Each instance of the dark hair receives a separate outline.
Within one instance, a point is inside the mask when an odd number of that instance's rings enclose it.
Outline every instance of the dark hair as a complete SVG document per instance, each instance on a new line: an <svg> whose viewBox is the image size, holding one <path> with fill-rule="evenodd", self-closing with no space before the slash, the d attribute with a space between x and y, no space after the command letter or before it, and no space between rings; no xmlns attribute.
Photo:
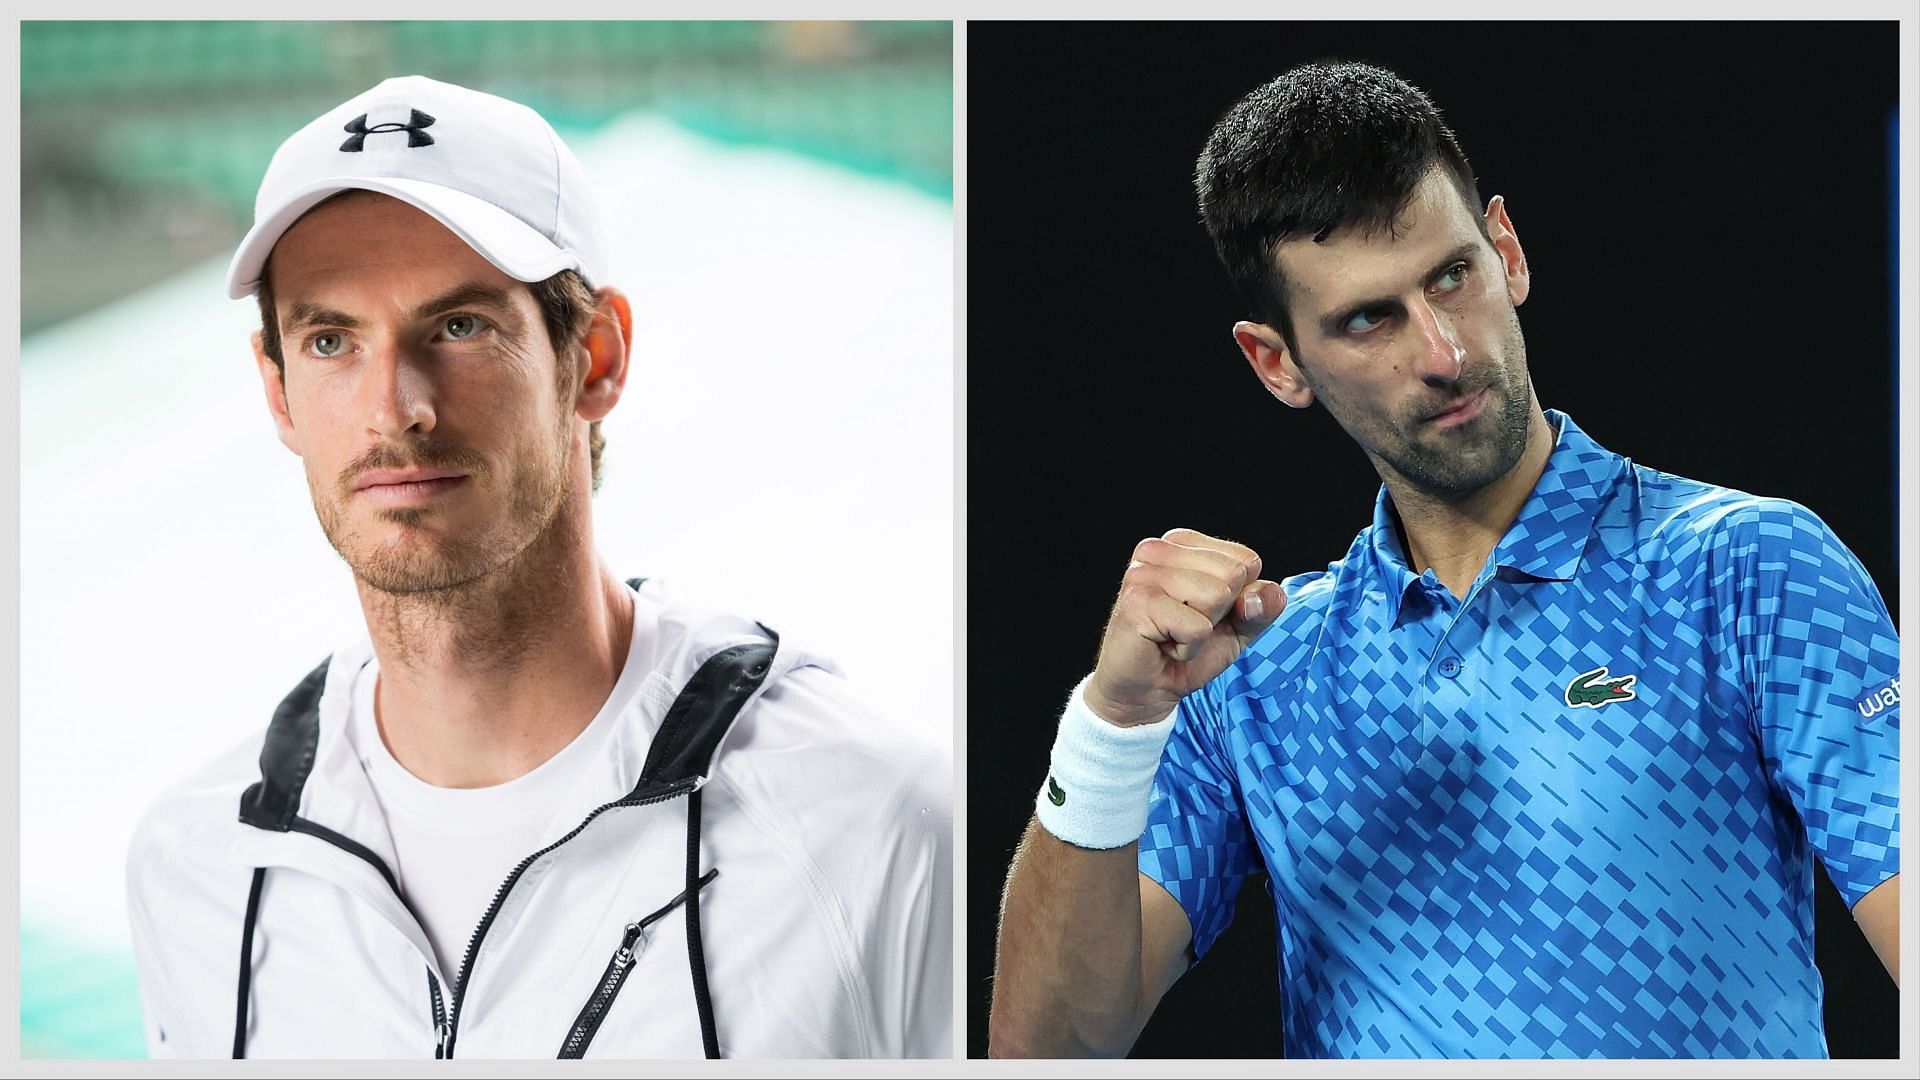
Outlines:
<svg viewBox="0 0 1920 1080"><path fill-rule="evenodd" d="M565 361L570 350L586 331L597 308L596 299L582 277L574 270L564 270L548 278L527 284L542 313L546 329L557 360L557 379L562 391L570 390L573 366ZM257 294L262 326L262 350L274 363L284 384L285 373L281 339L269 273L263 268ZM599 421L593 421L589 429L592 491L597 492L601 483L601 464L605 441Z"/></svg>
<svg viewBox="0 0 1920 1080"><path fill-rule="evenodd" d="M1427 94L1385 69L1356 62L1316 62L1293 68L1240 99L1214 127L1196 164L1195 182L1202 219L1225 268L1256 318L1278 329L1291 351L1298 352L1286 300L1286 286L1274 254L1280 242L1307 234L1320 243L1337 228L1353 225L1368 231L1392 227L1419 184L1436 165L1447 173L1479 222L1479 195L1468 160Z"/></svg>

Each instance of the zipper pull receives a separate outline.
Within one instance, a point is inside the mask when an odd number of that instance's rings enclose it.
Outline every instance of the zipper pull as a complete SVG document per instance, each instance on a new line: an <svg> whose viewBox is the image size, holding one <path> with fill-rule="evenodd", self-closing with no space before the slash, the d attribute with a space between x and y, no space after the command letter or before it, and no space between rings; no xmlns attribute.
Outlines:
<svg viewBox="0 0 1920 1080"><path fill-rule="evenodd" d="M649 926L683 903L689 895L684 891L665 906L638 921L627 924L620 945L613 959L615 970L623 970L633 962L638 944ZM718 875L717 867L711 869L698 880L696 887L702 889Z"/></svg>
<svg viewBox="0 0 1920 1080"><path fill-rule="evenodd" d="M451 1023L442 1019L437 1025L437 1038L435 1054L436 1059L445 1059L448 1055L448 1048L452 1033Z"/></svg>
<svg viewBox="0 0 1920 1080"><path fill-rule="evenodd" d="M637 943L645 930L642 922L627 923L620 946L615 955L614 962L616 968L623 969L633 962Z"/></svg>

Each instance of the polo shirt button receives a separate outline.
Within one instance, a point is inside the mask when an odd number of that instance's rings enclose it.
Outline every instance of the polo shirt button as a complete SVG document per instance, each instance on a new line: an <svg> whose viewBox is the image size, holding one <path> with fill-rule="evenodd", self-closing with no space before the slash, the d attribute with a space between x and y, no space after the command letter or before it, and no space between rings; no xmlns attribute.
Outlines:
<svg viewBox="0 0 1920 1080"><path fill-rule="evenodd" d="M1462 667L1461 661L1456 656L1448 656L1441 659L1437 666L1438 674L1450 679L1457 677Z"/></svg>

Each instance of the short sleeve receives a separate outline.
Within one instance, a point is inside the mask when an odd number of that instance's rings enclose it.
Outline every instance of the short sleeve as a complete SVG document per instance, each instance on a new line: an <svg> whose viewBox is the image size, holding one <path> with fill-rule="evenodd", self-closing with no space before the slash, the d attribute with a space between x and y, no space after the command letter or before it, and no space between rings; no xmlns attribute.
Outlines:
<svg viewBox="0 0 1920 1080"><path fill-rule="evenodd" d="M1753 705L1753 718L1768 780L1777 795L1791 803L1802 821L1808 841L1849 906L1899 870L1899 637L1879 592L1861 564L1816 515L1795 503L1768 499L1735 533L1731 562L1738 589L1736 630Z"/></svg>
<svg viewBox="0 0 1920 1080"><path fill-rule="evenodd" d="M1192 927L1194 957L1201 958L1230 923L1241 882L1258 866L1259 858L1230 760L1217 740L1218 717L1208 688L1182 699L1153 784L1146 830L1139 842L1139 870L1162 886L1183 906Z"/></svg>

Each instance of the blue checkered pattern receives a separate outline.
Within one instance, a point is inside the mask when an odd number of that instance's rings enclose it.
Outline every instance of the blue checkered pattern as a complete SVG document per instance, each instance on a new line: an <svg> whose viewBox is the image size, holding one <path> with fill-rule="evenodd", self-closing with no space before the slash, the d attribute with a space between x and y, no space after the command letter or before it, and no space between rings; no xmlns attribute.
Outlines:
<svg viewBox="0 0 1920 1080"><path fill-rule="evenodd" d="M1279 925L1285 1048L1290 1056L1825 1057L1821 980L1813 961L1813 857L1818 855L1849 904L1898 871L1897 635L1875 586L1857 561L1810 510L1638 467L1597 445L1563 414L1548 412L1558 437L1543 477L1463 600L1407 565L1383 489L1373 523L1329 569L1286 579L1287 611L1230 670L1182 702L1156 783L1139 865L1184 906L1201 956L1227 925L1242 880L1265 868ZM1605 702L1580 705L1569 684L1604 666L1588 685L1636 676Z"/></svg>

